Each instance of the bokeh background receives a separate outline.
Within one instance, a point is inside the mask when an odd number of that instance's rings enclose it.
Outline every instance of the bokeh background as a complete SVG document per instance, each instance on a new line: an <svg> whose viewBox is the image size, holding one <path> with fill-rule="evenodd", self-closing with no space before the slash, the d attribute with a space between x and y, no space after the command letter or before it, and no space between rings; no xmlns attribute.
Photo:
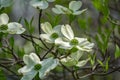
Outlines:
<svg viewBox="0 0 120 80"><path fill-rule="evenodd" d="M84 9L87 8L87 11L86 11L82 14L79 16L78 16L77 20L76 20L72 23L71 24L74 31L76 35L76 36L85 37L95 37L97 35L98 29L99 28L105 29L109 29L111 26L112 25L103 18L103 13L102 13L97 9L96 8L93 2L95 0L79 0L83 2L82 8L80 9ZM29 5L30 0L14 0L13 5L7 8L6 7L6 11L10 17L10 21L18 21L21 17L27 19L28 21L31 20L32 17L34 17L33 26L34 24L35 31L34 36L35 34L38 38L39 37L38 30L38 19L39 11L31 6L30 7L30 3ZM113 20L118 21L120 21L120 0L108 0L108 7L110 12L110 16ZM48 22L53 23L51 22L52 20L45 14L48 13L54 17L55 15L51 10L52 6L53 8L55 4L61 4L65 6L68 6L68 2L73 1L71 0L57 0L56 3L50 3L50 4L49 8L43 11L42 14L42 22ZM94 76L87 77L80 80L120 80L120 74L119 72L115 72L108 75L100 76ZM21 39L21 37L17 35L15 35L15 42L19 47L20 48L24 48L26 53L28 53L34 50L31 43L27 42L23 39ZM65 16L65 15L61 15L59 16L61 20L60 19L59 24L68 24L68 17ZM7 80L18 80L13 76L8 76L6 70L6 73L5 73L8 78ZM61 79L45 79L48 80L63 80ZM113 49L112 52L114 49L114 48L113 44L110 49ZM24 26L25 27L23 19L21 22ZM98 0L98 3L95 4L99 6L99 1L101 0ZM68 77L66 80L73 80ZM114 57L114 54L112 54L110 55ZM120 65L120 63L117 63L117 65ZM88 36L85 35L87 34ZM104 34L104 31L103 32ZM99 54L98 55L99 57Z"/></svg>

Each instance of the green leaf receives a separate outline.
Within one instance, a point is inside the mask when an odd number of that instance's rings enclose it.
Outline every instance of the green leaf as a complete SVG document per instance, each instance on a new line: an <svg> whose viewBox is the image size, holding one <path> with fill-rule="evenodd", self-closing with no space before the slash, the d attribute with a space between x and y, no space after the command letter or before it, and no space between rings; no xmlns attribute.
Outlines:
<svg viewBox="0 0 120 80"><path fill-rule="evenodd" d="M110 58L107 58L106 65L105 66L105 70L108 71L109 67L109 62Z"/></svg>
<svg viewBox="0 0 120 80"><path fill-rule="evenodd" d="M56 67L59 63L58 59L49 58L44 60L43 59L41 66L42 64L42 67L39 72L39 76L42 80L44 77L45 76L46 76L48 72Z"/></svg>
<svg viewBox="0 0 120 80"><path fill-rule="evenodd" d="M120 56L120 49L116 44L116 47L115 58L119 58Z"/></svg>
<svg viewBox="0 0 120 80"><path fill-rule="evenodd" d="M103 67L104 67L104 65L102 61L98 59L97 58L98 63Z"/></svg>
<svg viewBox="0 0 120 80"><path fill-rule="evenodd" d="M19 57L24 57L22 56L26 53L25 52L24 48L18 48L18 46L15 46L17 54Z"/></svg>
<svg viewBox="0 0 120 80"><path fill-rule="evenodd" d="M13 47L14 45L14 38L12 36L9 40L11 46Z"/></svg>
<svg viewBox="0 0 120 80"><path fill-rule="evenodd" d="M108 7L108 1L110 0L92 0L92 2L96 9L97 9L104 14L104 15L106 18L109 14L110 13Z"/></svg>
<svg viewBox="0 0 120 80"><path fill-rule="evenodd" d="M96 54L92 55L89 55L90 59L90 62L92 66L94 66L96 57Z"/></svg>
<svg viewBox="0 0 120 80"><path fill-rule="evenodd" d="M31 35L34 31L34 26L32 25L34 18L33 16L30 21L30 22L26 19L24 19L25 27L28 29L26 29Z"/></svg>

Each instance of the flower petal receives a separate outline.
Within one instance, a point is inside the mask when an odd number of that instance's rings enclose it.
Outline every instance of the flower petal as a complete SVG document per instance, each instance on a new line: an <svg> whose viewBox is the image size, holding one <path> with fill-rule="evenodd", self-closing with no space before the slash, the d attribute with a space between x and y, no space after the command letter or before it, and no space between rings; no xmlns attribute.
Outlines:
<svg viewBox="0 0 120 80"><path fill-rule="evenodd" d="M79 43L79 44L87 41L87 38L83 38L75 37L75 39L77 39Z"/></svg>
<svg viewBox="0 0 120 80"><path fill-rule="evenodd" d="M87 10L88 9L84 9L82 10L73 12L73 15L79 15Z"/></svg>
<svg viewBox="0 0 120 80"><path fill-rule="evenodd" d="M22 34L25 30L22 26L22 25L16 22L12 22L8 24L8 33L13 34Z"/></svg>
<svg viewBox="0 0 120 80"><path fill-rule="evenodd" d="M58 45L59 45L60 48L67 49L71 49L71 44L70 46L69 42L62 41L64 40L62 38L58 38L55 40L55 44Z"/></svg>
<svg viewBox="0 0 120 80"><path fill-rule="evenodd" d="M56 13L56 14L64 14L63 10L65 10L65 7L61 6L61 5L55 5L55 8L52 8L52 10L54 13ZM62 10L62 9L64 9Z"/></svg>
<svg viewBox="0 0 120 80"><path fill-rule="evenodd" d="M24 63L28 66L34 66L35 63L34 62L29 56L30 55L24 55L23 58Z"/></svg>
<svg viewBox="0 0 120 80"><path fill-rule="evenodd" d="M74 59L68 56L67 58L63 58L60 60L63 65L67 66L71 66L76 65L78 61L77 61Z"/></svg>
<svg viewBox="0 0 120 80"><path fill-rule="evenodd" d="M39 64L40 63L41 64L39 57L34 53L30 53L30 55L24 55L23 58L24 63L28 66L34 66L35 64Z"/></svg>
<svg viewBox="0 0 120 80"><path fill-rule="evenodd" d="M31 80L36 76L37 72L38 71L32 70L31 71L27 73L24 75L23 76L21 79L22 80Z"/></svg>
<svg viewBox="0 0 120 80"><path fill-rule="evenodd" d="M52 11L57 14L62 14L63 13L60 9L56 8L52 8Z"/></svg>
<svg viewBox="0 0 120 80"><path fill-rule="evenodd" d="M69 4L69 9L73 10L74 11L78 10L80 7L81 9L82 3L81 1L71 1Z"/></svg>
<svg viewBox="0 0 120 80"><path fill-rule="evenodd" d="M42 39L49 43L54 43L54 40L50 38L50 35L48 34L42 34L40 35L41 39Z"/></svg>
<svg viewBox="0 0 120 80"><path fill-rule="evenodd" d="M90 50L91 51L94 46L94 43L89 43L85 45L84 48Z"/></svg>
<svg viewBox="0 0 120 80"><path fill-rule="evenodd" d="M75 66L82 67L86 65L86 64L89 60L90 59L85 59L87 60L83 60L79 61L77 65Z"/></svg>
<svg viewBox="0 0 120 80"><path fill-rule="evenodd" d="M78 52L71 53L70 57L71 55L71 59L72 58L78 61L81 57L83 54L83 52L81 51L76 51Z"/></svg>
<svg viewBox="0 0 120 80"><path fill-rule="evenodd" d="M77 47L78 49L84 51L88 51L86 52L92 51L93 46L94 48L94 43L90 43L89 41L84 41L80 43L79 44Z"/></svg>
<svg viewBox="0 0 120 80"><path fill-rule="evenodd" d="M36 8L42 9L46 9L48 6L48 2L44 0L40 1L41 0L32 0L31 2L30 0L30 5Z"/></svg>
<svg viewBox="0 0 120 80"><path fill-rule="evenodd" d="M52 11L57 14L71 14L72 12L67 8L60 5L55 5L55 8L52 8Z"/></svg>
<svg viewBox="0 0 120 80"><path fill-rule="evenodd" d="M42 64L42 67L39 71L39 76L42 80L44 77L45 76L46 76L48 72L51 72L49 71L53 69L59 64L59 60L57 59L50 58L43 60L41 66Z"/></svg>
<svg viewBox="0 0 120 80"><path fill-rule="evenodd" d="M74 34L72 28L71 29L70 25L64 25L66 26L62 25L61 30L62 34L67 38L70 40L74 38Z"/></svg>
<svg viewBox="0 0 120 80"><path fill-rule="evenodd" d="M42 30L46 33L48 33L48 34L53 32L52 25L48 22L44 22L46 23L42 23L41 26Z"/></svg>
<svg viewBox="0 0 120 80"><path fill-rule="evenodd" d="M55 33L56 33L61 37L62 36L61 29L61 25L58 25L53 28L53 29Z"/></svg>
<svg viewBox="0 0 120 80"><path fill-rule="evenodd" d="M2 25L6 25L8 23L9 19L8 15L5 13L4 13L0 15L0 27Z"/></svg>
<svg viewBox="0 0 120 80"><path fill-rule="evenodd" d="M33 66L25 66L21 68L18 70L18 74L19 73L24 75L32 70Z"/></svg>
<svg viewBox="0 0 120 80"><path fill-rule="evenodd" d="M35 54L37 53L30 53L29 57L33 60L34 63L39 64L40 63L41 64L39 57Z"/></svg>

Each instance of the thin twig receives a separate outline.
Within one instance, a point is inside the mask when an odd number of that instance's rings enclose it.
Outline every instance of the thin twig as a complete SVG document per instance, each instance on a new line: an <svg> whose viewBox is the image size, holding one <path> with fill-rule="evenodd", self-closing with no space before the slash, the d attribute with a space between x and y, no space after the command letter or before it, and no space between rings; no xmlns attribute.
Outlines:
<svg viewBox="0 0 120 80"><path fill-rule="evenodd" d="M50 52L51 52L54 47L53 45L43 56L41 59L42 61L49 53Z"/></svg>
<svg viewBox="0 0 120 80"><path fill-rule="evenodd" d="M40 35L41 33L41 20L42 14L42 10L40 10L38 23L39 33Z"/></svg>
<svg viewBox="0 0 120 80"><path fill-rule="evenodd" d="M16 74L15 72L11 70L7 67L1 64L0 65L0 66L7 70L16 76L19 76L17 75Z"/></svg>

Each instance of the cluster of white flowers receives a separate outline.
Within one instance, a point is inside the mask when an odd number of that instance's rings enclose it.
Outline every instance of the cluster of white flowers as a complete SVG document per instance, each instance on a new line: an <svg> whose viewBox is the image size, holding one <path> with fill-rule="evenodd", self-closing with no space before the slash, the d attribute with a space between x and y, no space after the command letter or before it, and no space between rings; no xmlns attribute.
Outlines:
<svg viewBox="0 0 120 80"><path fill-rule="evenodd" d="M82 3L81 1L71 1L69 4L69 8L59 5L55 5L55 8L52 8L52 11L57 14L66 14L79 15L85 11L86 11L86 9L80 10L79 11L80 7L81 9ZM32 0L31 2L30 0L30 5L36 8L40 9L44 9L48 8L49 5L48 2L53 2L56 0Z"/></svg>
<svg viewBox="0 0 120 80"><path fill-rule="evenodd" d="M42 26L42 30L46 33L44 34L42 34L40 35L41 39L42 39L48 43L52 43L56 45L58 48L62 48L63 49L68 50L70 51L70 55L68 56L66 57L68 58L61 58L61 60L60 60L64 65L68 66L72 66L74 65L79 67L83 66L87 63L89 59L84 60L80 61L79 60L83 54L84 51L88 52L92 51L93 46L94 48L94 43L90 43L87 39L88 38L83 38L75 37L72 29L70 25L66 24L67 25L61 25L55 26L53 29L50 23L46 22L44 23L42 23L41 28Z"/></svg>
<svg viewBox="0 0 120 80"><path fill-rule="evenodd" d="M0 32L12 34L22 34L25 30L22 26L22 25L16 22L12 22L8 23L9 22L9 18L7 14L5 13L4 13L0 15Z"/></svg>
<svg viewBox="0 0 120 80"><path fill-rule="evenodd" d="M28 54L30 55L24 55L23 60L26 65L22 68L19 69L18 72L23 74L23 76L21 80L31 80L37 75L35 74L39 74L39 76L41 79L45 77L48 72L56 67L59 63L60 62L62 62L63 65L68 66L74 66L81 67L85 65L88 61L90 59L87 59L79 61L81 57L82 56L84 51L87 52L91 52L94 45L94 43L90 43L87 39L88 38L83 38L75 37L72 29L70 25L66 24L67 25L58 25L53 27L49 22L46 22L41 24L41 27L44 32L43 34L40 34L40 38L46 42L49 43L54 44L58 49L61 48L67 50L65 51L70 51L70 55L66 56L68 57L63 57L67 54L60 56L60 60L51 58L45 59L42 61L40 61L39 57L34 53ZM57 14L67 14L78 15L85 11L87 9L79 10L80 9L82 5L81 1L71 1L69 4L69 8L64 7L60 5L55 5L55 8L52 8L52 11ZM49 6L48 3L49 2L53 2L56 0L31 0L30 5L31 5L36 8L41 9L45 9ZM4 21L3 22L4 24Z"/></svg>
<svg viewBox="0 0 120 80"><path fill-rule="evenodd" d="M70 50L74 50L79 51L77 50L83 51L87 51L87 52L91 51L94 45L94 43L90 43L86 38L83 38L75 37L73 31L70 26L71 25L65 24L67 25L61 25L55 26L53 29L50 23L46 22L44 24L43 22L41 26L42 30L47 34L41 34L40 37L44 40L49 43L53 43L59 46L59 48L61 48Z"/></svg>

